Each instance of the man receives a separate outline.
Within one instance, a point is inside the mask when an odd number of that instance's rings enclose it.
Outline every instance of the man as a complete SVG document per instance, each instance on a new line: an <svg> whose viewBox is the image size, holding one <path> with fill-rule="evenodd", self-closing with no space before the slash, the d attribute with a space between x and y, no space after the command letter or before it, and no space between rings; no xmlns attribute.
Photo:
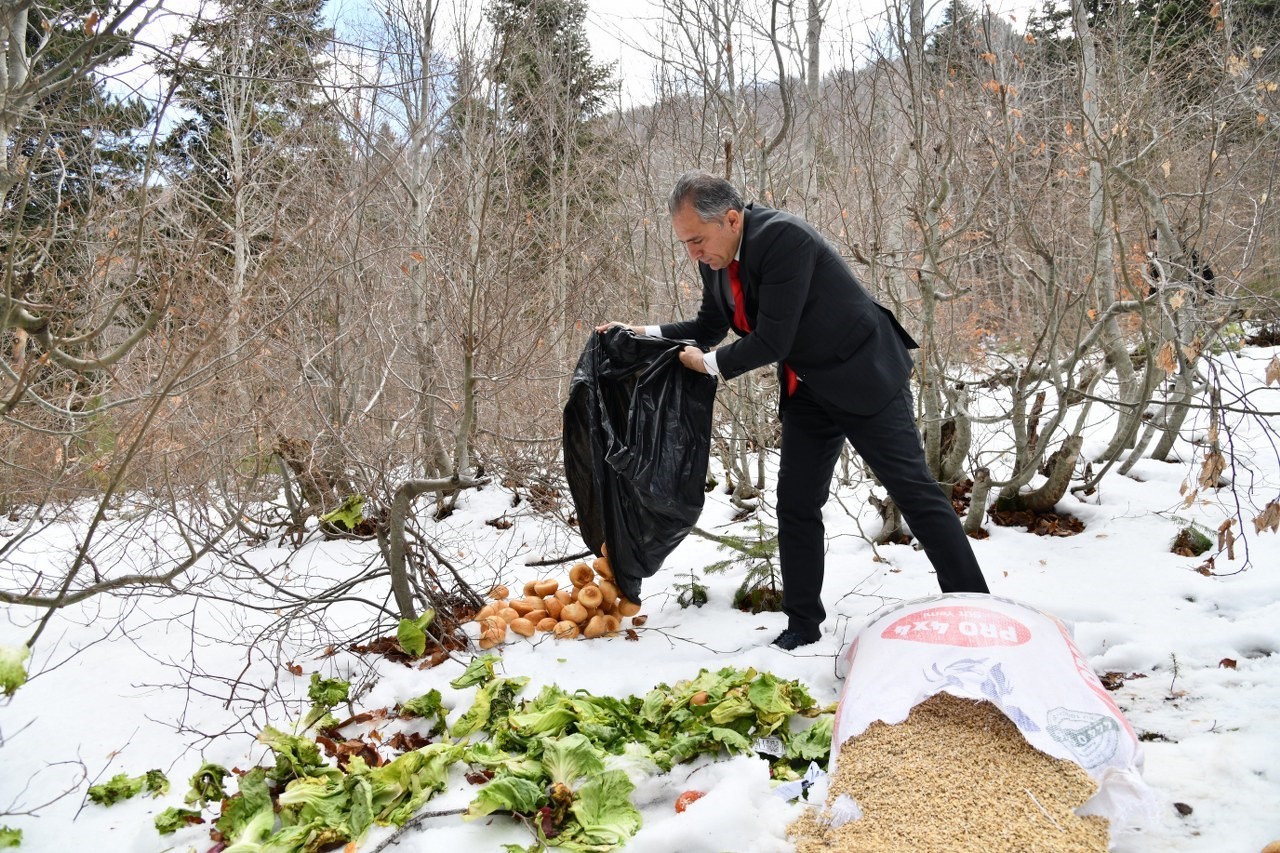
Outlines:
<svg viewBox="0 0 1280 853"><path fill-rule="evenodd" d="M825 612L820 596L824 573L825 540L822 513L834 468L846 438L872 469L891 495L934 567L942 591L989 592L958 517L927 467L914 419L909 380L912 364L908 349L918 346L890 313L873 299L840 257L811 226L793 214L746 204L731 183L701 170L680 176L667 202L674 232L700 270L704 290L696 318L654 327L631 326L632 331L694 341L679 357L686 368L730 379L772 362L778 363L782 385L782 433L777 508L783 603L789 626L772 643L787 651L818 641ZM740 339L714 350L732 327Z"/></svg>

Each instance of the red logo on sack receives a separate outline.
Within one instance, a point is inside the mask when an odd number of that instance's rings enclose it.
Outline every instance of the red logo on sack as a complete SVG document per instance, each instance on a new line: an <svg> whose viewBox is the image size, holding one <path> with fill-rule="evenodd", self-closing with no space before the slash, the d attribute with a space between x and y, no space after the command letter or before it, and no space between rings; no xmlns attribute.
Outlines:
<svg viewBox="0 0 1280 853"><path fill-rule="evenodd" d="M1020 622L1004 614L983 608L957 606L928 609L898 619L881 633L882 638L964 647L1015 646L1028 642L1032 636L1030 630Z"/></svg>

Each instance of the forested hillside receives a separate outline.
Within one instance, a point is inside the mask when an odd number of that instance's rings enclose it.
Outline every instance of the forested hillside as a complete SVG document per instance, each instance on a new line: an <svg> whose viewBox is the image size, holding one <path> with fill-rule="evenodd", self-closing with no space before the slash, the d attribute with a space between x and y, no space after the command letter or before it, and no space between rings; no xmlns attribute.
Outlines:
<svg viewBox="0 0 1280 853"><path fill-rule="evenodd" d="M297 542L322 514L327 535L377 537L383 558L363 578L391 576L392 601L370 608L370 619L413 614L430 605L479 603L433 542L432 529L474 486L497 481L541 511L573 523L561 456L561 412L574 364L594 325L610 319L649 324L691 314L699 296L696 273L671 233L664 199L675 175L696 166L730 177L750 200L796 212L815 224L918 340L915 392L929 463L977 536L988 512L1045 513L1068 493L1087 495L1143 458L1174 461L1176 437L1196 434L1185 498L1232 483L1237 513L1217 544L1277 525L1277 496L1243 488L1231 430L1245 420L1274 434L1276 407L1204 356L1280 338L1280 227L1275 198L1280 152L1280 13L1273 0L1220 4L1049 2L1024 21L983 13L955 0L939 16L913 0L875 14L859 41L831 43L825 3L668 0L645 36L657 64L645 105L621 109L615 70L590 55L583 0L496 0L482 7L375 0L331 26L321 0L231 0L189 18L147 3L8 2L0 12L3 245L0 507L15 523L0 548L1 562L73 504L91 520L55 571L5 564L0 601L34 616L33 647L53 610L109 593L192 591L187 570L205 555L272 538ZM713 449L735 504L749 510L769 487L764 456L777 443L776 382L766 370L721 387ZM184 545L129 573L104 566L100 521L127 496L144 496L138 519L178 524ZM1106 446L1081 457L1083 429L1114 417ZM882 504L881 542L896 536L896 508ZM979 418L975 399L1009 401ZM866 476L850 458L842 482Z"/></svg>

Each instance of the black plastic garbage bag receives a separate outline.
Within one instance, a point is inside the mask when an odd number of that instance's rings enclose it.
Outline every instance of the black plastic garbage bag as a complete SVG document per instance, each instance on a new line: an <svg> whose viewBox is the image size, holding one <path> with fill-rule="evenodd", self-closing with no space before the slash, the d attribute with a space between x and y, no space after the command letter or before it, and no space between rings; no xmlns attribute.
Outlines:
<svg viewBox="0 0 1280 853"><path fill-rule="evenodd" d="M685 343L635 334L620 326L590 336L574 372L564 413L563 446L565 469L584 543L598 556L607 542L609 561L620 591L631 601L639 602L642 579L652 576L695 524L703 507L716 378L684 368L677 358Z"/></svg>

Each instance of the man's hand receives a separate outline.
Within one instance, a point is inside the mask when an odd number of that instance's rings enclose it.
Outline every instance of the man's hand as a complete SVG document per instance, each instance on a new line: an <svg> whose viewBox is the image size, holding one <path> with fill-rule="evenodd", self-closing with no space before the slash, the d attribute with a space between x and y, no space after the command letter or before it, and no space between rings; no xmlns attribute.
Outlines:
<svg viewBox="0 0 1280 853"><path fill-rule="evenodd" d="M644 326L639 326L626 324L618 321L610 321L594 327L596 332L603 332L612 327L621 327L629 329L633 334L640 335L644 335Z"/></svg>
<svg viewBox="0 0 1280 853"><path fill-rule="evenodd" d="M683 348L680 353L679 358L681 362L685 367L700 373L709 373L705 364L703 351L696 346L688 345Z"/></svg>

